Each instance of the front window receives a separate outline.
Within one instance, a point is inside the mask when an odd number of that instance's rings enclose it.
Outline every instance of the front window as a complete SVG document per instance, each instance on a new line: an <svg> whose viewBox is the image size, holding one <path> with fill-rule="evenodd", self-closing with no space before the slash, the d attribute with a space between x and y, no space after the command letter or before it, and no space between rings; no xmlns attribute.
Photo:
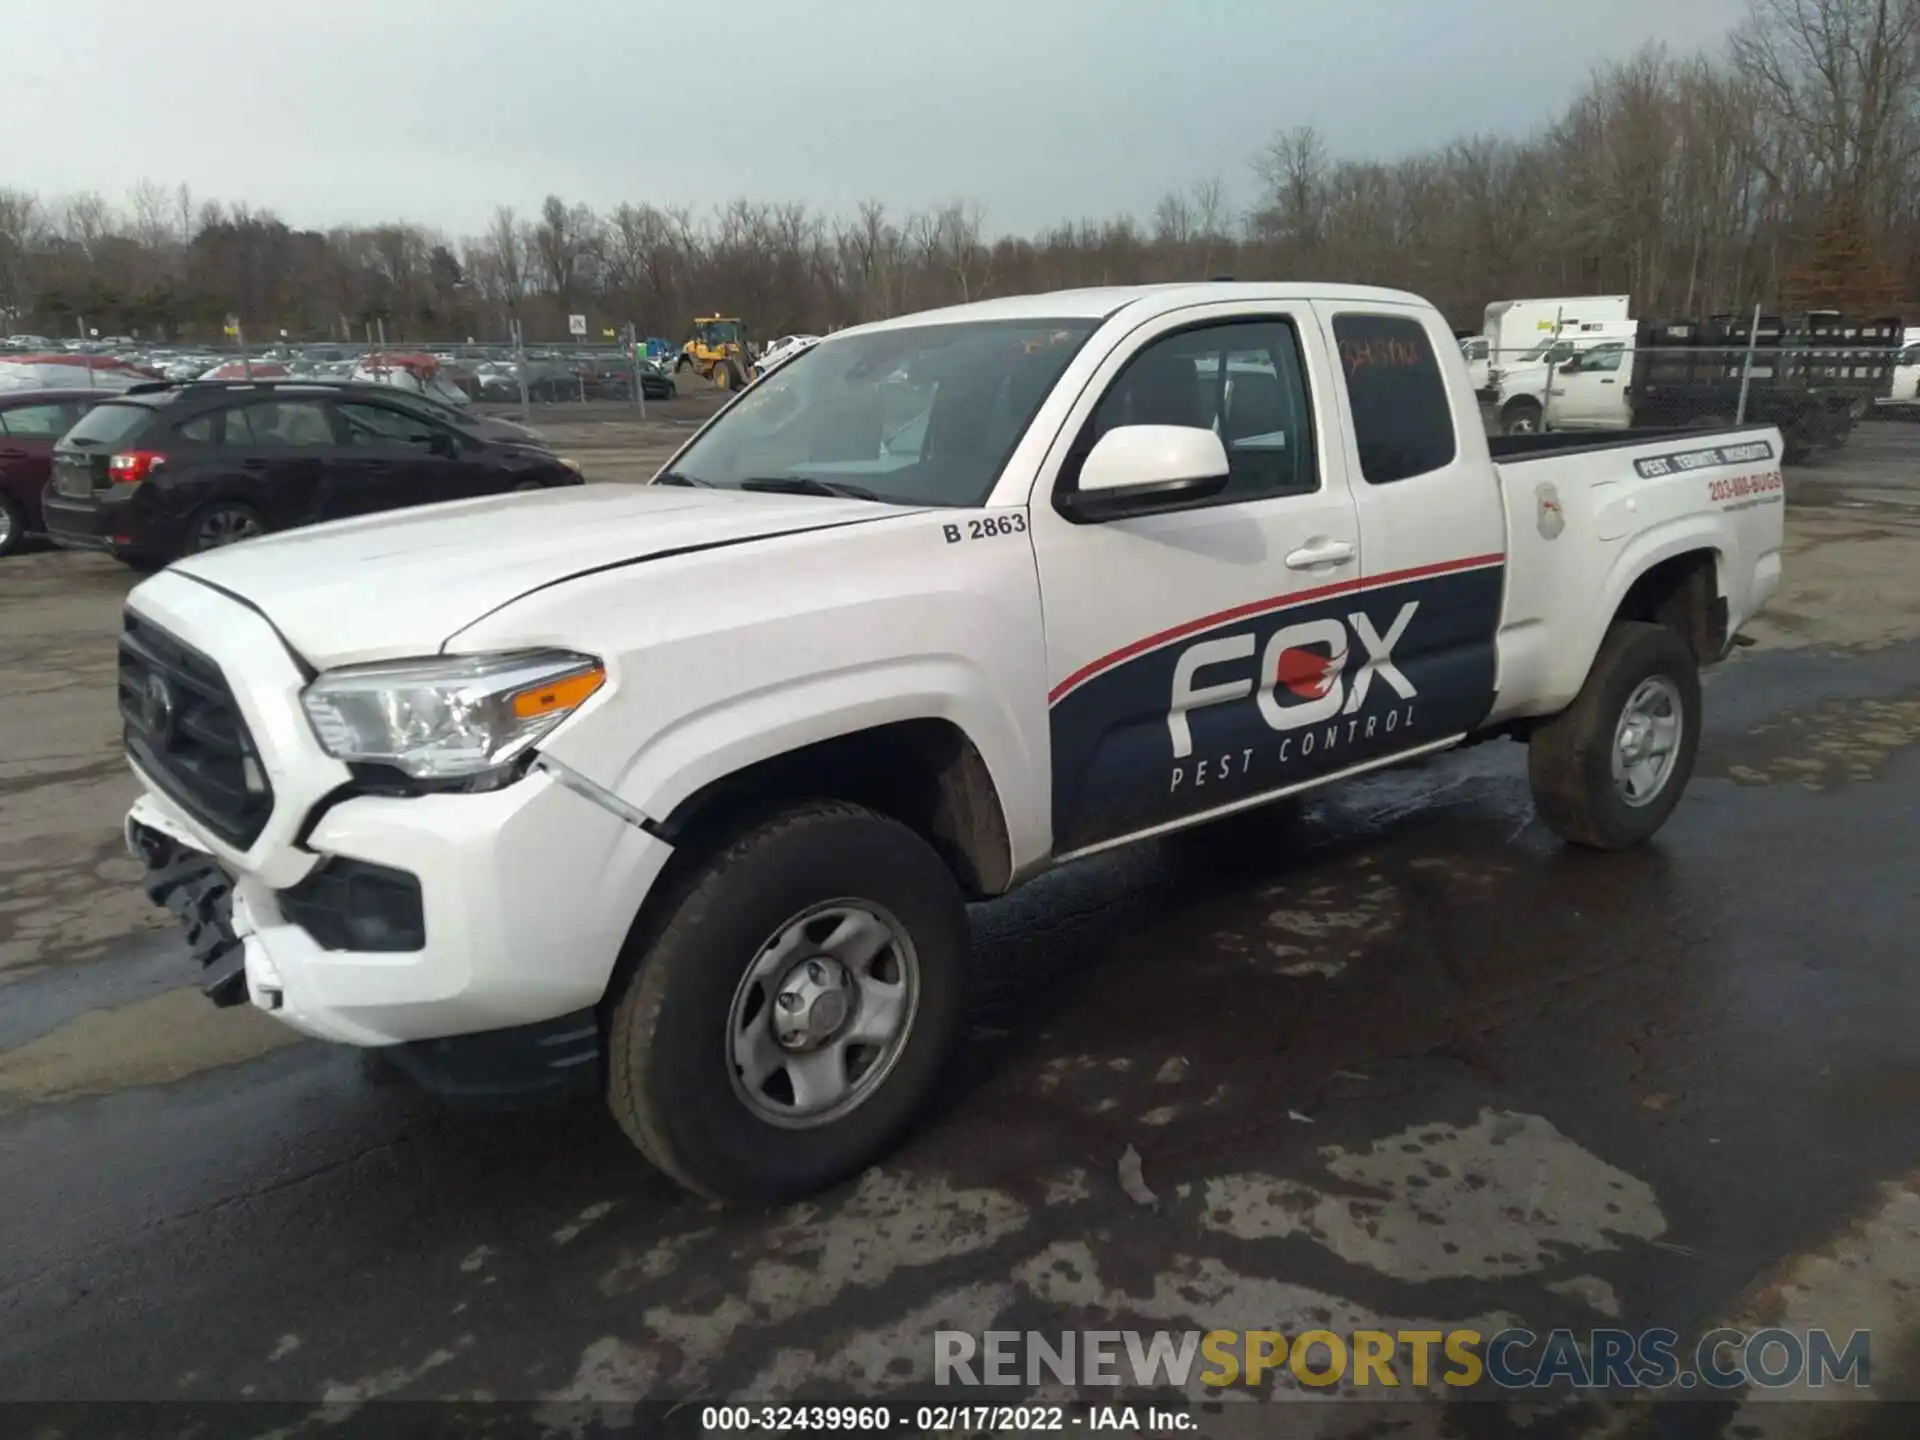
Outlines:
<svg viewBox="0 0 1920 1440"><path fill-rule="evenodd" d="M740 396L675 462L667 482L740 489L838 489L898 504L965 507L983 504L1042 402L1098 323L1095 319L947 323L833 338L808 348Z"/></svg>

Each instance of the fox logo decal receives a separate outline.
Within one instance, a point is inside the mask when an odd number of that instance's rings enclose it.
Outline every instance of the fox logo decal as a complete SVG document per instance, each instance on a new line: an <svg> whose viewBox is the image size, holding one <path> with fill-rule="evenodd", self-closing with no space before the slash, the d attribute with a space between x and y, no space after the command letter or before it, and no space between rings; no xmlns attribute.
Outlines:
<svg viewBox="0 0 1920 1440"><path fill-rule="evenodd" d="M1189 757L1194 749L1189 716L1197 708L1243 700L1258 691L1257 706L1262 719L1275 731L1287 731L1362 710L1376 676L1402 700L1413 701L1418 690L1392 661L1392 652L1420 607L1418 600L1405 602L1383 636L1367 614L1357 610L1341 620L1325 618L1282 627L1268 639L1259 664L1260 682L1248 677L1196 686L1197 673L1205 667L1245 660L1254 655L1256 640L1251 632L1202 642L1182 652L1175 666L1167 722L1175 760ZM1343 685L1343 675L1350 653L1349 628L1367 655L1348 687ZM1302 703L1282 703L1282 691Z"/></svg>
<svg viewBox="0 0 1920 1440"><path fill-rule="evenodd" d="M1443 742L1477 726L1493 702L1496 680L1495 640L1504 581L1499 557L1487 556L1234 609L1113 653L1072 676L1050 696L1057 840L1064 850L1143 831L1198 813L1222 810Z"/></svg>

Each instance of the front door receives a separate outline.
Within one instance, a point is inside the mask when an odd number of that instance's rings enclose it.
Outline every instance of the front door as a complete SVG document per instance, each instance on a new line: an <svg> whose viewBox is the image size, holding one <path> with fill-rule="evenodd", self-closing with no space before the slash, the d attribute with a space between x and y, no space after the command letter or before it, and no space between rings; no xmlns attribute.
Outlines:
<svg viewBox="0 0 1920 1440"><path fill-rule="evenodd" d="M1623 366L1627 353L1623 343L1607 343L1580 353L1568 368L1555 375L1552 425L1554 429L1577 430L1624 429L1631 423L1625 395L1625 380L1631 373L1631 366Z"/></svg>
<svg viewBox="0 0 1920 1440"><path fill-rule="evenodd" d="M1338 382L1300 332L1315 323L1307 306L1275 302L1270 314L1248 320L1243 308L1204 307L1149 323L1106 361L1067 425L1071 440L1051 480L1044 471L1030 513L1047 629L1055 853L1067 854L1256 800L1346 764L1346 753L1306 727L1345 705L1337 671L1349 645L1338 599L1361 573L1360 538L1341 449L1315 427L1316 403ZM1055 492L1075 488L1079 467L1099 436L1118 426L1189 425L1216 431L1229 452L1230 478L1225 489L1194 509L1093 523L1071 523L1051 505Z"/></svg>
<svg viewBox="0 0 1920 1440"><path fill-rule="evenodd" d="M345 444L333 466L326 489L327 518L372 513L480 494L483 471L459 462L460 439L453 432L410 410L370 401L353 400L336 404Z"/></svg>

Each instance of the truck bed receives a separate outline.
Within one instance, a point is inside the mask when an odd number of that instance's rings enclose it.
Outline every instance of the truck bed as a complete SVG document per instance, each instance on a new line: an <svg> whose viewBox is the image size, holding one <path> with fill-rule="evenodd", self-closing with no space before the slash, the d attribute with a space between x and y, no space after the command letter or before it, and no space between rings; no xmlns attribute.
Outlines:
<svg viewBox="0 0 1920 1440"><path fill-rule="evenodd" d="M1489 452L1496 464L1509 465L1550 456L1625 449L1660 440L1706 440L1711 437L1737 433L1745 435L1764 428L1750 424L1745 426L1687 427L1652 427L1615 431L1555 431L1487 437Z"/></svg>
<svg viewBox="0 0 1920 1440"><path fill-rule="evenodd" d="M1710 429L1672 429L1502 437L1489 441L1506 513L1509 555L1507 586L1500 636L1499 698L1489 721L1554 712L1573 700L1612 608L1594 605L1594 597L1620 593L1619 577L1688 557L1712 559L1729 638L1768 598L1777 582L1783 521L1782 436L1775 426L1751 425Z"/></svg>

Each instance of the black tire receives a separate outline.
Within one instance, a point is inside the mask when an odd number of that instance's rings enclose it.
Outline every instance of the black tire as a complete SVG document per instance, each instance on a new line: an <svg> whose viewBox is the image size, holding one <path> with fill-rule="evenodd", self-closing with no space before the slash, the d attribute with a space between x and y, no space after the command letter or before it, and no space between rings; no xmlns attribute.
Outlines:
<svg viewBox="0 0 1920 1440"><path fill-rule="evenodd" d="M1661 828L1681 799L1694 766L1701 729L1701 691L1697 663L1687 643L1669 627L1643 622L1618 622L1608 632L1579 695L1568 709L1534 730L1529 740L1528 775L1536 810L1549 829L1568 842L1602 850L1621 850L1644 842ZM1641 804L1629 803L1611 773L1616 735L1629 700L1645 682L1664 677L1678 700L1680 731L1672 763L1657 791Z"/></svg>
<svg viewBox="0 0 1920 1440"><path fill-rule="evenodd" d="M670 897L672 910L651 936L612 1004L609 1025L608 1103L618 1123L650 1162L690 1189L721 1200L768 1204L799 1198L861 1172L896 1140L924 1099L954 1047L965 1013L970 944L962 897L943 861L922 838L898 823L851 804L824 801L786 811L739 833L686 876ZM762 948L808 908L838 899L878 906L893 917L912 945L918 970L918 1003L892 1067L862 1101L841 1117L807 1129L784 1128L754 1112L739 1088L727 1039L737 990Z"/></svg>
<svg viewBox="0 0 1920 1440"><path fill-rule="evenodd" d="M1542 408L1536 401L1522 398L1510 402L1500 411L1501 429L1503 435L1538 434L1542 428Z"/></svg>
<svg viewBox="0 0 1920 1440"><path fill-rule="evenodd" d="M216 500L202 506L191 515L183 528L182 555L200 554L234 541L217 541L212 538L215 533L239 526L251 526L251 533L238 538L250 538L267 533L268 527L264 518L256 508L243 502L228 500Z"/></svg>
<svg viewBox="0 0 1920 1440"><path fill-rule="evenodd" d="M8 557L18 552L27 541L26 518L22 507L10 496L0 493L0 558Z"/></svg>

